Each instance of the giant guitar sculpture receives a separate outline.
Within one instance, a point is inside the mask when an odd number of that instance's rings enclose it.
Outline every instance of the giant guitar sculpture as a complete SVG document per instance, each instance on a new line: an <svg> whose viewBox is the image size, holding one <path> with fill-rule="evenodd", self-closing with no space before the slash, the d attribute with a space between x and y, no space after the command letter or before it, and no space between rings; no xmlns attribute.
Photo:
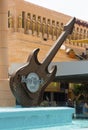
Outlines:
<svg viewBox="0 0 88 130"><path fill-rule="evenodd" d="M13 94L16 98L17 102L24 107L37 106L39 106L43 99L43 95L44 91L47 86L55 77L56 71L57 71L57 67L55 66L53 66L50 70L49 72L48 67L50 63L61 46L62 44L65 40L70 33L71 35L75 22L75 18L72 18L68 23L68 24L64 26L64 30L60 36L57 40L56 42L52 47L48 53L46 57L41 64L37 59L37 55L39 51L39 48L34 50L30 56L28 57L27 62L25 65L20 68L13 74L12 75L10 79L10 87Z"/></svg>

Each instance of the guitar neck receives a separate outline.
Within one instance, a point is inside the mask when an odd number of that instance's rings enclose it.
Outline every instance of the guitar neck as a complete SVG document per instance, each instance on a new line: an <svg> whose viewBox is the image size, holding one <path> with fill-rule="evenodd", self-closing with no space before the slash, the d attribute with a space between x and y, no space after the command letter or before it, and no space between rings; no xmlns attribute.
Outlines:
<svg viewBox="0 0 88 130"><path fill-rule="evenodd" d="M55 43L51 48L47 55L46 56L46 57L43 62L44 65L47 66L48 66L48 65L52 60L56 54L57 52L60 48L62 44L65 40L66 38L64 36L67 36L65 32L63 32L60 36ZM63 36L63 40L61 37Z"/></svg>
<svg viewBox="0 0 88 130"><path fill-rule="evenodd" d="M75 18L74 18L70 21L71 22L67 24L64 28L65 29L56 41L55 43L50 50L46 56L47 57L43 60L43 64L46 66L48 66L56 54L57 52L60 48L63 43L66 39L68 35L72 32L75 21Z"/></svg>

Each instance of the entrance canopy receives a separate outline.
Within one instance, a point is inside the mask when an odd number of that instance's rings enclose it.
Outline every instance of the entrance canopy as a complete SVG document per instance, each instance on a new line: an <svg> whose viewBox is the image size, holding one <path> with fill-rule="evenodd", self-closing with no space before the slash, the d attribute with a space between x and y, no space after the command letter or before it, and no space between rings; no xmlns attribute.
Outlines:
<svg viewBox="0 0 88 130"><path fill-rule="evenodd" d="M84 82L88 82L88 61L73 61L69 62L55 62L51 63L49 67L53 67L51 66L56 65L57 67L57 71L55 79L56 81L60 81L75 82L81 82L79 83Z"/></svg>

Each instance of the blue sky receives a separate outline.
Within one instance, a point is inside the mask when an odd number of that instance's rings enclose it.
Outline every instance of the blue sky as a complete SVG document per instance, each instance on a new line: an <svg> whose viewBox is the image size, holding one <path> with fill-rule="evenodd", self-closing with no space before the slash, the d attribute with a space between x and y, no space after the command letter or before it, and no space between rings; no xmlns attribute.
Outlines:
<svg viewBox="0 0 88 130"><path fill-rule="evenodd" d="M24 1L28 1L35 4L48 8L56 11L59 12L66 14L71 16L76 17L83 20L88 21L88 0L26 0Z"/></svg>

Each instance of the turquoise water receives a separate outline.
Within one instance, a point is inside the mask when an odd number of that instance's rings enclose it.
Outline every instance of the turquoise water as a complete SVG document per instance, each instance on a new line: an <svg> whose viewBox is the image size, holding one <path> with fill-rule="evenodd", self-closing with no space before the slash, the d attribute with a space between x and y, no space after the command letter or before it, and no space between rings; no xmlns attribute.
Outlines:
<svg viewBox="0 0 88 130"><path fill-rule="evenodd" d="M42 108L0 108L0 130L88 130L88 119L84 120L86 119L81 120L77 119L72 120L72 113L74 113L74 109L66 107L46 107Z"/></svg>
<svg viewBox="0 0 88 130"><path fill-rule="evenodd" d="M32 129L33 130L88 130L88 119L84 120L86 119L82 120L81 119L79 120L80 119L77 119L73 120L71 125L66 125L53 127L48 127L50 128L46 127L48 128L44 128ZM27 129L25 130L29 130L31 129Z"/></svg>
<svg viewBox="0 0 88 130"><path fill-rule="evenodd" d="M62 107L35 107L33 108L0 108L0 130L31 130L35 129L40 130L38 129L42 130L39 128L44 128L44 129L48 128L49 129L47 130L52 129L48 127L60 126L64 124L67 125L67 124L71 124L72 122L72 115L74 112L74 108Z"/></svg>

